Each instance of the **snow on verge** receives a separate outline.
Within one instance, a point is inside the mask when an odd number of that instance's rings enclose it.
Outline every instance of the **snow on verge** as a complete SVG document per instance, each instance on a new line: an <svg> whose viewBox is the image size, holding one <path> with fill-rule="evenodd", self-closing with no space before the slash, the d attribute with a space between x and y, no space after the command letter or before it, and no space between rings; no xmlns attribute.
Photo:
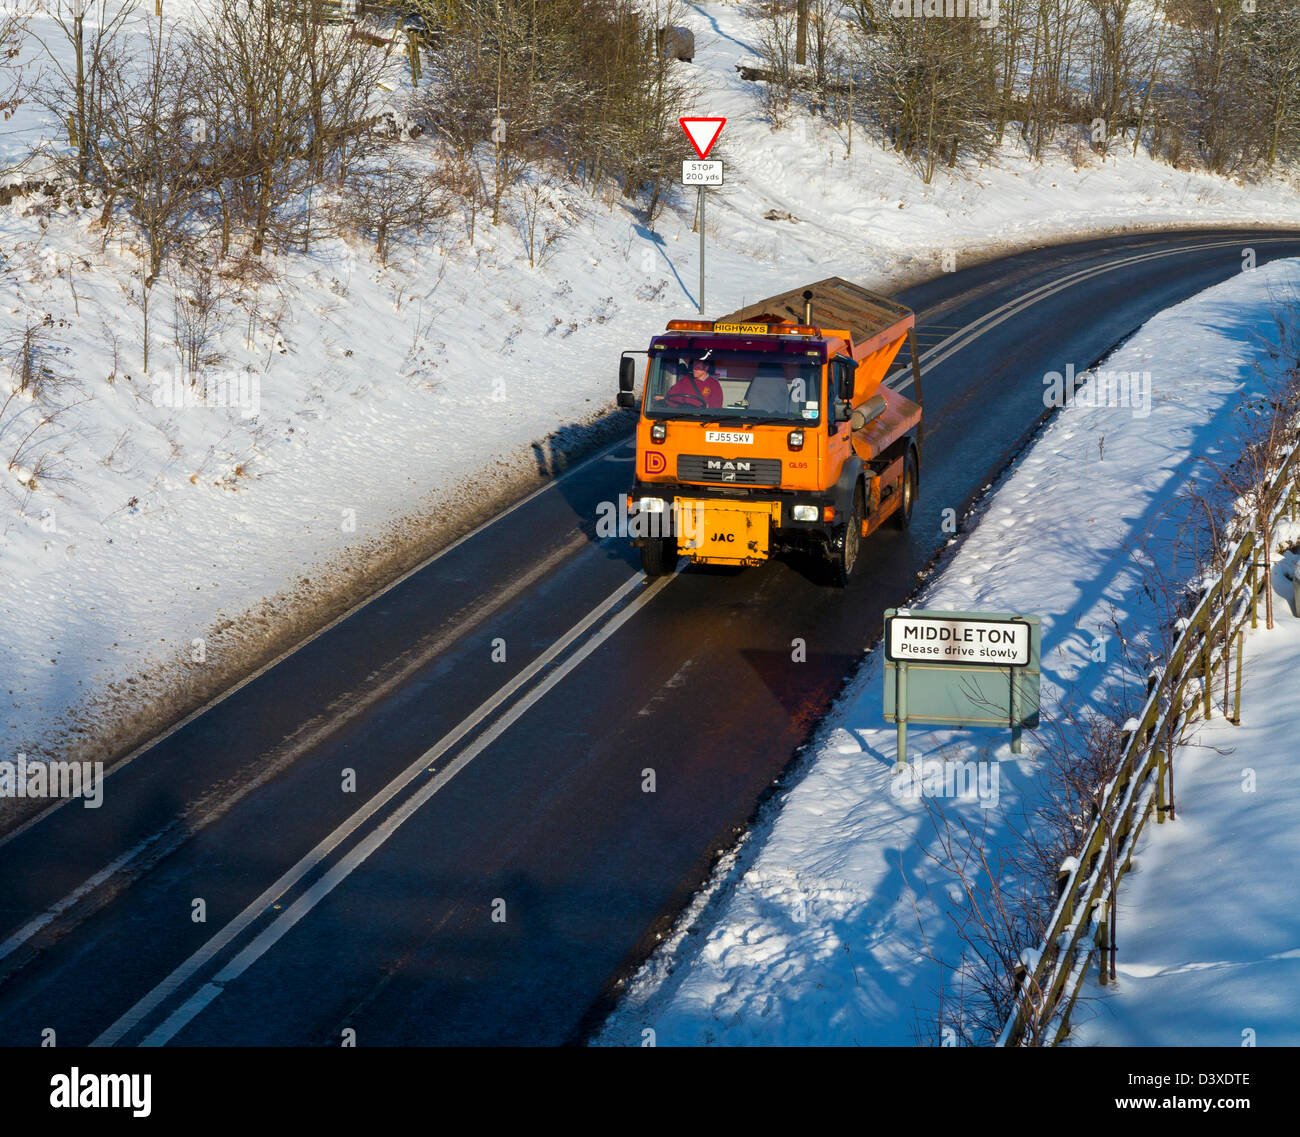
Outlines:
<svg viewBox="0 0 1300 1137"><path fill-rule="evenodd" d="M1300 555L1292 551L1279 565L1274 580L1275 628L1246 633L1242 722L1238 728L1219 716L1203 724L1175 756L1177 822L1145 829L1130 873L1119 891L1117 984L1099 989L1094 970L1071 1019L1074 1045L1300 1045L1300 915L1294 899L1300 877L1300 777L1296 741L1300 734L1300 617L1291 606L1292 582L1300 567ZM1290 524L1280 540L1300 545L1300 526Z"/></svg>

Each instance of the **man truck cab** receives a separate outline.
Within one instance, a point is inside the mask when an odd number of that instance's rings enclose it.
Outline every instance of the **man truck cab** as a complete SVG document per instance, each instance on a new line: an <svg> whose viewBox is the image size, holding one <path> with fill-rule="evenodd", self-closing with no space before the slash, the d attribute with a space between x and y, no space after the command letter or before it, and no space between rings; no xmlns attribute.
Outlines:
<svg viewBox="0 0 1300 1137"><path fill-rule="evenodd" d="M636 473L628 504L645 572L654 576L673 571L680 555L702 564L758 565L781 549L810 549L828 558L837 584L847 584L857 563L862 540L887 519L908 525L919 481L922 409L913 312L889 299L835 277L755 304L719 320L673 319L649 345L640 399L635 394L636 366L629 352L621 361L619 405L639 410L636 440ZM896 386L913 385L916 402L882 382L904 342L910 340L911 377L902 376Z"/></svg>

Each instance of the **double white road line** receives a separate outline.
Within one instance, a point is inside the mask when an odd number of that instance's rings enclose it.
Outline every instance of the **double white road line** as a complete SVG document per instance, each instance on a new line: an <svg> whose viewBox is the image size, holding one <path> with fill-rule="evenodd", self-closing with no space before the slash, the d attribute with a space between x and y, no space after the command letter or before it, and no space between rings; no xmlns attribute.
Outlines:
<svg viewBox="0 0 1300 1137"><path fill-rule="evenodd" d="M1241 240L1218 240L1132 255L1077 271L1028 291L995 309L944 339L920 355L922 366L934 366L943 362L991 330L1040 301L1094 277L1142 262L1215 248L1241 248L1260 244L1288 240L1284 238L1266 238L1250 239L1250 235L1244 233ZM913 384L910 366L898 369L885 379L886 384L901 393Z"/></svg>
<svg viewBox="0 0 1300 1137"><path fill-rule="evenodd" d="M165 1045L221 993L223 986L240 976L385 842L426 803L673 580L667 575L648 584L645 577L632 577L598 605L544 654L490 697L328 835L189 958L95 1039L92 1045L115 1045L268 911L271 906L329 858L338 847L430 770L431 766L489 719L492 723L447 765L421 786L268 925L219 972L143 1040L145 1045ZM503 707L540 673L631 596L631 600L533 688L502 711Z"/></svg>

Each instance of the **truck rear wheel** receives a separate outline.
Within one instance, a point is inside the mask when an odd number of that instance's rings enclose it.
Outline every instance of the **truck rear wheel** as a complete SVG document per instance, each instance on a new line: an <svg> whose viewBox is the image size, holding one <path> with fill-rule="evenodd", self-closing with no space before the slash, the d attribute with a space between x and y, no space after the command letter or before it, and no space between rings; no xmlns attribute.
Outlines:
<svg viewBox="0 0 1300 1137"><path fill-rule="evenodd" d="M917 468L914 452L909 449L906 457L902 481L898 492L902 494L902 501L893 514L894 527L905 531L909 526L918 486Z"/></svg>
<svg viewBox="0 0 1300 1137"><path fill-rule="evenodd" d="M675 537L648 538L640 548L642 568L646 575L652 577L667 575L674 571L678 557L677 544Z"/></svg>
<svg viewBox="0 0 1300 1137"><path fill-rule="evenodd" d="M856 567L860 548L863 510L861 485L855 490L852 500L852 505L841 544L838 549L832 547L830 551L833 583L840 588L847 586Z"/></svg>

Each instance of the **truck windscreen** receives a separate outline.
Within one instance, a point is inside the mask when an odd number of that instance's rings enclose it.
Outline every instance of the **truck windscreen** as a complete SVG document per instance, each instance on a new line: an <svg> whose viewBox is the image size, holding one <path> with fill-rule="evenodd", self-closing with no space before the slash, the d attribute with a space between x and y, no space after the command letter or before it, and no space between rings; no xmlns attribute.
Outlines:
<svg viewBox="0 0 1300 1137"><path fill-rule="evenodd" d="M781 352L732 350L666 349L652 354L645 410L652 416L701 418L709 421L728 420L816 423L820 416L820 364L814 359Z"/></svg>

